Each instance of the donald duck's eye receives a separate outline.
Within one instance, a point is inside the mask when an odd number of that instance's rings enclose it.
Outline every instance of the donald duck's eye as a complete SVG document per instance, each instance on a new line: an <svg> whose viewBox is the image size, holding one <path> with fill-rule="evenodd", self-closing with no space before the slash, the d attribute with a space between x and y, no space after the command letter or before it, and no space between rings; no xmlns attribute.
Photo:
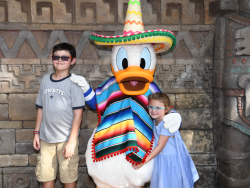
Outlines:
<svg viewBox="0 0 250 188"><path fill-rule="evenodd" d="M145 63L145 59L143 58L141 58L140 66L143 70L144 69L146 64Z"/></svg>
<svg viewBox="0 0 250 188"><path fill-rule="evenodd" d="M145 47L142 52L141 57L140 67L143 69L149 69L151 64L151 55L149 50L147 50L149 49Z"/></svg>
<svg viewBox="0 0 250 188"><path fill-rule="evenodd" d="M126 69L128 66L128 61L125 57L122 61L122 65L123 69Z"/></svg>
<svg viewBox="0 0 250 188"><path fill-rule="evenodd" d="M116 59L116 63L119 70L123 70L127 68L128 66L128 61L127 52L124 48L120 48L117 53Z"/></svg>

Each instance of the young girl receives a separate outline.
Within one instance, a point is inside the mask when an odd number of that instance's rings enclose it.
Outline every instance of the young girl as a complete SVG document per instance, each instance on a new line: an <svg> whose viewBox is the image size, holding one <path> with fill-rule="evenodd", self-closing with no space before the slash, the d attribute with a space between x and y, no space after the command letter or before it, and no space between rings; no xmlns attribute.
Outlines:
<svg viewBox="0 0 250 188"><path fill-rule="evenodd" d="M149 96L149 103L148 107L150 115L154 121L154 130L153 128L155 139L154 144L154 148L151 153L146 159L145 162L138 165L133 165L134 169L139 169L145 164L154 158L154 167L152 175L151 180L150 188L190 188L194 187L194 183L199 179L199 176L192 160L178 130L172 134L164 126L164 122L167 123L168 114L173 113L177 113L175 110L170 108L170 102L169 98L166 94L160 93L155 93Z"/></svg>

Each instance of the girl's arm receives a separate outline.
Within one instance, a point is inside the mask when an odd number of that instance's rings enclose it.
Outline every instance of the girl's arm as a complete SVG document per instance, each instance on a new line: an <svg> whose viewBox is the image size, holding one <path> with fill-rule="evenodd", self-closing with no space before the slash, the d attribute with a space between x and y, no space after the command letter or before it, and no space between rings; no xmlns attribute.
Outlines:
<svg viewBox="0 0 250 188"><path fill-rule="evenodd" d="M65 147L63 151L63 156L64 154L65 158L69 158L74 155L74 149L76 140L80 126L82 118L83 109L76 109L74 110L73 111L74 115L71 131L68 142Z"/></svg>
<svg viewBox="0 0 250 188"><path fill-rule="evenodd" d="M169 136L160 135L158 144L149 155L146 159L145 162L138 165L133 165L134 170L135 169L138 169L142 167L143 165L147 163L155 157L162 151L166 144L169 138Z"/></svg>
<svg viewBox="0 0 250 188"><path fill-rule="evenodd" d="M35 127L35 131L40 131L41 123L42 122L43 110L42 108L38 108L37 111L36 123ZM37 150L41 149L40 148L40 141L39 134L34 134L33 143L33 147Z"/></svg>

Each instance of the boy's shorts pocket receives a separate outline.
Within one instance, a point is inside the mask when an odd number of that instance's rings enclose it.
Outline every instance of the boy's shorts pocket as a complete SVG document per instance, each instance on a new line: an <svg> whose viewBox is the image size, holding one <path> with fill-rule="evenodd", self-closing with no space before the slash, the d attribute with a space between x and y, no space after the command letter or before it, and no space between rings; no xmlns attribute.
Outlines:
<svg viewBox="0 0 250 188"><path fill-rule="evenodd" d="M69 172L70 178L76 178L74 177L78 176L78 167L79 157L78 155L76 156L72 156L72 158L70 158L69 165Z"/></svg>
<svg viewBox="0 0 250 188"><path fill-rule="evenodd" d="M39 153L37 156L37 162L35 172L37 177L38 175L39 177L41 166L41 157Z"/></svg>

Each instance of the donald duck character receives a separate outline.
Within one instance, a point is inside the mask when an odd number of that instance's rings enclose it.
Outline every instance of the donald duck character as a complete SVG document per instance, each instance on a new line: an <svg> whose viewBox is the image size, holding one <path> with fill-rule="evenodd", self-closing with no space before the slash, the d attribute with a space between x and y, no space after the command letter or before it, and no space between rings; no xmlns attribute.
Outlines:
<svg viewBox="0 0 250 188"><path fill-rule="evenodd" d="M144 31L142 19L140 0L129 0L123 35L111 36L98 35L93 33L90 38L98 45L104 45L112 47L111 66L114 76L108 79L103 83L94 91L92 89L83 77L72 74L71 80L81 86L85 97L86 103L89 107L97 110L98 114L98 125L93 134L89 140L85 156L89 175L92 177L96 185L100 188L138 188L150 181L153 168L153 160L148 163L138 170L135 170L131 165L142 163L152 150L154 138L153 131L153 123L148 113L147 107L148 103L148 96L153 93L161 91L157 84L153 82L153 76L156 65L156 53L164 52L174 47L176 40L174 34L170 31L162 29ZM181 116L177 113L172 113L167 115L165 126L172 133L179 129L181 122Z"/></svg>

